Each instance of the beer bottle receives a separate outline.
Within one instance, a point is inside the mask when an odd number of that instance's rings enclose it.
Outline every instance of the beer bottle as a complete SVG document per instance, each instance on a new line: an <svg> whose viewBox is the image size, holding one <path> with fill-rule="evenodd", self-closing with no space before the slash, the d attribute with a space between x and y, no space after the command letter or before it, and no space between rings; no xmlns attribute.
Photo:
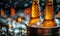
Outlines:
<svg viewBox="0 0 60 36"><path fill-rule="evenodd" d="M45 9L43 15L44 13L44 20L42 24L41 23L40 27L43 27L46 28L44 27L49 28L56 26L56 23L54 21L54 9L53 4L53 0L46 0L46 2Z"/></svg>
<svg viewBox="0 0 60 36"><path fill-rule="evenodd" d="M30 27L32 26L35 27L38 25L40 25L40 18L39 20L40 14L40 9L39 4L39 0L32 0L32 7L31 18L28 24L26 25ZM37 25L37 23L38 23L38 24Z"/></svg>

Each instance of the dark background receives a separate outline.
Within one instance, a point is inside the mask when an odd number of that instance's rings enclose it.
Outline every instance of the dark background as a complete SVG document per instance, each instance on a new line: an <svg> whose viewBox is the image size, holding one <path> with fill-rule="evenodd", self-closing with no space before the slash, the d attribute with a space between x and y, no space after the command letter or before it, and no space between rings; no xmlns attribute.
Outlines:
<svg viewBox="0 0 60 36"><path fill-rule="evenodd" d="M2 7L6 12L4 13L8 14L9 13L9 9L13 6L16 10L16 12L20 10L20 9L24 10L26 8L31 7L32 3L32 0L0 0L0 11ZM54 0L54 8L56 15L60 9L60 0ZM45 0L40 0L41 11L42 9L43 11L45 4Z"/></svg>

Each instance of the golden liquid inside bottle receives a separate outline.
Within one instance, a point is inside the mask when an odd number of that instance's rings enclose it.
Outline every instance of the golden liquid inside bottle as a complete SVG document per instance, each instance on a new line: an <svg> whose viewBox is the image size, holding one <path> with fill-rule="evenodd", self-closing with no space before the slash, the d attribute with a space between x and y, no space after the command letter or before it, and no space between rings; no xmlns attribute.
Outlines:
<svg viewBox="0 0 60 36"><path fill-rule="evenodd" d="M39 4L38 0L32 0L32 7L31 18L27 26L31 26L36 24L34 23L40 22L39 18L40 14L39 9Z"/></svg>
<svg viewBox="0 0 60 36"><path fill-rule="evenodd" d="M56 23L54 21L54 11L53 4L53 0L46 0L46 6L44 12L44 21L43 22L40 26L40 27L44 27L48 28L56 26Z"/></svg>

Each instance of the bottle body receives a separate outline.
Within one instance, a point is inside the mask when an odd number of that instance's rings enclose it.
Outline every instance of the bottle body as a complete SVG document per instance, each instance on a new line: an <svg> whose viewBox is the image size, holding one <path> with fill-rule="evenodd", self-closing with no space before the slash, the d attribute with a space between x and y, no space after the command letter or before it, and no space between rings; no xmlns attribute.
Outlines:
<svg viewBox="0 0 60 36"><path fill-rule="evenodd" d="M40 10L39 5L39 0L32 0L32 7L31 18L27 26L32 27L30 26L36 25L34 26L38 25L40 25L36 23L40 22L39 16L40 18L40 13L39 8Z"/></svg>
<svg viewBox="0 0 60 36"><path fill-rule="evenodd" d="M44 12L44 20L42 24L39 26L49 28L57 26L56 25L56 24L54 20L54 11L53 4L53 0L47 0L46 3L45 9Z"/></svg>

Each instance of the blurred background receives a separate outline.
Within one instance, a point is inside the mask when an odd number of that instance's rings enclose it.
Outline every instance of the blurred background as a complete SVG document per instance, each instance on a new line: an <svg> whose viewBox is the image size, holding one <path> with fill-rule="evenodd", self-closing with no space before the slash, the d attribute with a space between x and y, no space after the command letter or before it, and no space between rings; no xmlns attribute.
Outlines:
<svg viewBox="0 0 60 36"><path fill-rule="evenodd" d="M4 35L5 36L20 36L24 35L22 36L28 35L26 34L27 32L26 24L29 22L30 19L30 16L32 9L31 10L32 4L32 0L0 0L0 36ZM57 24L57 26L60 26L60 0L54 0L54 10L55 14L54 18L55 16L55 21ZM43 20L43 16L42 13L45 7L45 5L46 1L44 0L40 0L40 4L41 14L41 19L40 17L41 21Z"/></svg>

